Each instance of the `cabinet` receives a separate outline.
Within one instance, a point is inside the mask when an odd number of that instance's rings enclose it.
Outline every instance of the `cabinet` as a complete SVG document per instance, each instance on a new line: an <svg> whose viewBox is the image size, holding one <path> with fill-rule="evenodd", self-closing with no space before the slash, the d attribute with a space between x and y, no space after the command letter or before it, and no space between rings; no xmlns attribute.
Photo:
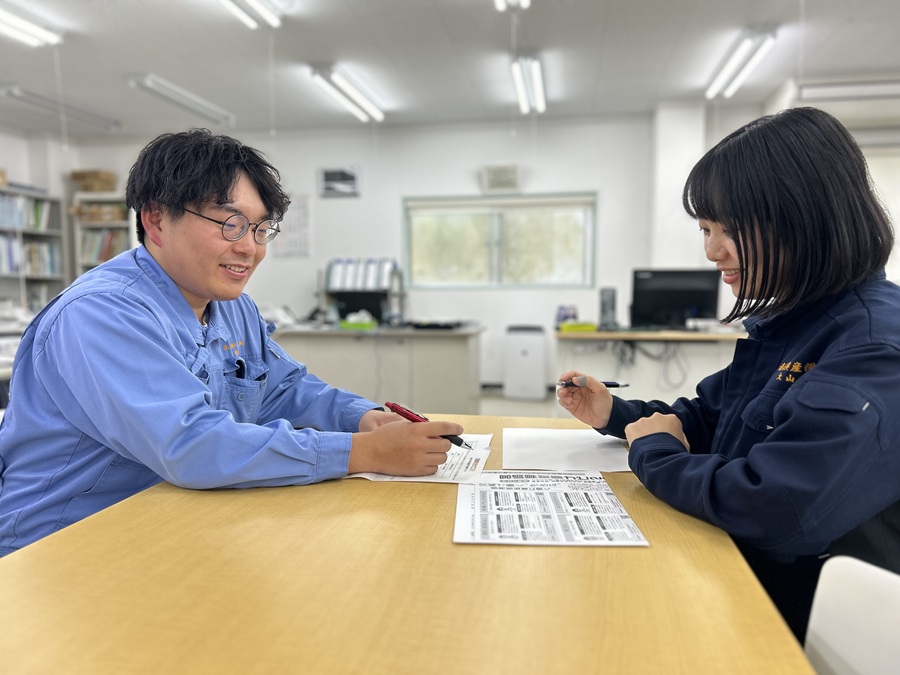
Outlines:
<svg viewBox="0 0 900 675"><path fill-rule="evenodd" d="M445 330L419 330L403 328L381 328L369 331L331 329L283 328L274 333L274 340L293 358L306 365L310 372L332 385L350 390L380 404L389 399L426 414L437 413L478 414L480 401L479 356L480 327Z"/></svg>
<svg viewBox="0 0 900 675"><path fill-rule="evenodd" d="M38 192L5 188L0 188L0 297L8 307L24 308L32 312L40 310L51 299L64 288L67 278L67 273L64 256L65 245L61 201Z"/></svg>
<svg viewBox="0 0 900 675"><path fill-rule="evenodd" d="M136 245L136 224L134 212L127 208L124 194L115 192L75 192L72 213L74 220L74 240L76 272L77 276L129 249Z"/></svg>

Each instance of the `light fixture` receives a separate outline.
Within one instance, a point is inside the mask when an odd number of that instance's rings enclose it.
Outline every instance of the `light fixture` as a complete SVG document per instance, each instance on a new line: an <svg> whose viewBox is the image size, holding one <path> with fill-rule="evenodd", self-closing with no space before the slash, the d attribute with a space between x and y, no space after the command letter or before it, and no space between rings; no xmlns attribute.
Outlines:
<svg viewBox="0 0 900 675"><path fill-rule="evenodd" d="M120 121L115 120L49 96L33 92L16 85L0 88L0 96L8 97L29 105L59 114L61 113L67 118L78 121L109 131L118 131L121 127Z"/></svg>
<svg viewBox="0 0 900 675"><path fill-rule="evenodd" d="M280 18L266 0L243 0L247 7L255 12L270 26L277 29L281 24ZM243 7L233 0L219 0L221 5L227 9L246 26L252 30L254 30L259 27L257 20L247 11Z"/></svg>
<svg viewBox="0 0 900 675"><path fill-rule="evenodd" d="M280 18L272 8L263 0L245 0L248 5L267 23L273 28L278 28L281 24Z"/></svg>
<svg viewBox="0 0 900 675"><path fill-rule="evenodd" d="M798 89L798 98L803 101L850 100L858 100L888 98L900 98L900 81L872 81L870 82L841 82L801 84Z"/></svg>
<svg viewBox="0 0 900 675"><path fill-rule="evenodd" d="M224 109L183 88L168 81L152 73L148 73L129 79L129 86L142 89L203 117L219 124L234 127L237 121L236 116Z"/></svg>
<svg viewBox="0 0 900 675"><path fill-rule="evenodd" d="M511 65L512 78L521 114L528 114L533 108L538 114L546 111L546 101L541 64L537 58L524 56L514 60Z"/></svg>
<svg viewBox="0 0 900 675"><path fill-rule="evenodd" d="M706 99L713 99L721 92L723 97L730 98L744 82L751 72L774 46L775 38L775 32L747 34L741 38L734 47L730 55L715 77L705 93Z"/></svg>
<svg viewBox="0 0 900 675"><path fill-rule="evenodd" d="M365 96L346 77L336 70L325 68L314 68L312 74L313 81L318 85L362 122L368 122L371 117L379 122L384 121L384 113Z"/></svg>
<svg viewBox="0 0 900 675"><path fill-rule="evenodd" d="M494 0L495 7L498 12L503 12L508 8L516 7L523 10L529 8L532 0Z"/></svg>
<svg viewBox="0 0 900 675"><path fill-rule="evenodd" d="M58 34L48 30L11 13L4 9L0 8L0 33L33 47L59 44L63 38Z"/></svg>

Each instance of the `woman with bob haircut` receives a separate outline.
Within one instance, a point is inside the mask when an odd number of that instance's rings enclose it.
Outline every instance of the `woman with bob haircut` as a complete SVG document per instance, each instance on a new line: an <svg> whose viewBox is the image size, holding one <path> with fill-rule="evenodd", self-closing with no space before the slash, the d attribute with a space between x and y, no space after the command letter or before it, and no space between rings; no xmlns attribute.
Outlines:
<svg viewBox="0 0 900 675"><path fill-rule="evenodd" d="M628 439L630 467L651 493L682 511L728 531L800 642L804 639L812 599L821 566L828 555L850 555L900 573L900 287L886 279L884 269L895 240L891 224L872 187L864 157L848 131L834 117L814 108L795 108L755 120L723 139L696 164L686 182L682 199L687 213L699 222L707 258L715 263L737 300L724 322L742 319L749 337L737 341L731 365L699 382L694 398L680 398L672 404L615 398L599 380L573 370L560 376L578 386L559 388L559 403L578 419L606 434Z"/></svg>

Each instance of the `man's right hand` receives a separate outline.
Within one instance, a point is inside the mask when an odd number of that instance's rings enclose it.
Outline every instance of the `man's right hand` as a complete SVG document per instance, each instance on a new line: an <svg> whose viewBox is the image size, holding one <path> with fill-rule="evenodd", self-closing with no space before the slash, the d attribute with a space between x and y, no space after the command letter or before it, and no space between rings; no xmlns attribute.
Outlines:
<svg viewBox="0 0 900 675"><path fill-rule="evenodd" d="M435 474L440 464L445 463L451 443L441 435L458 435L464 432L460 424L444 421L417 422L399 421L382 425L371 431L354 433L351 437L352 441L348 473L371 472L400 476L418 476Z"/></svg>

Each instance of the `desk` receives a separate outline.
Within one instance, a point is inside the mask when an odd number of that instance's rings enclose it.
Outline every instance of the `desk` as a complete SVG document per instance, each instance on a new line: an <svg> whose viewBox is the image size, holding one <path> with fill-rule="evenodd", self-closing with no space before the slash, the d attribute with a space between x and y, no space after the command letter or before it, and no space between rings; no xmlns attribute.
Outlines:
<svg viewBox="0 0 900 675"><path fill-rule="evenodd" d="M712 332L667 330L652 331L648 330L629 330L625 331L556 331L557 340L570 341L613 341L636 342L652 341L659 342L731 342L747 336L745 332L735 331Z"/></svg>
<svg viewBox="0 0 900 675"><path fill-rule="evenodd" d="M609 483L651 544L646 548L574 548L452 544L457 486L425 483L376 483L357 478L302 487L189 492L163 483L0 560L0 656L3 673L310 673L419 674L536 673L813 673L801 650L728 536L716 528L679 513L652 497L631 474L608 474ZM494 433L489 468L500 468L503 426L582 428L576 420L440 416L462 422L470 433Z"/></svg>
<svg viewBox="0 0 900 675"><path fill-rule="evenodd" d="M601 379L627 381L631 387L623 394L628 398L673 400L679 396L694 397L697 383L710 374L724 368L731 362L736 340L747 337L746 333L735 331L712 332L668 330L654 331L632 330L611 331L557 331L557 358L562 371L572 369L591 374Z"/></svg>

